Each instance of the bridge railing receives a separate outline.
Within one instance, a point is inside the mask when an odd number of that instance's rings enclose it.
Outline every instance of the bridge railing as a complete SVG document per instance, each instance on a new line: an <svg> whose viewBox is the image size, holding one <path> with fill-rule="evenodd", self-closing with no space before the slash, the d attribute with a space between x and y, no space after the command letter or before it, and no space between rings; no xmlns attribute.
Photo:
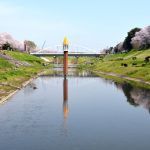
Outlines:
<svg viewBox="0 0 150 150"><path fill-rule="evenodd" d="M84 46L74 45L70 45L69 48L69 53L72 54L76 53L77 54L82 54L80 53L89 54L89 53L92 54L96 54L101 53L97 51L86 47ZM62 54L63 52L63 46L61 45L56 45L55 48L48 48L42 49L38 49L35 51L31 53L34 54L32 53L37 54L39 54L37 53L42 54L40 53L45 54L43 53L47 54L45 53L49 54L47 53L52 54Z"/></svg>

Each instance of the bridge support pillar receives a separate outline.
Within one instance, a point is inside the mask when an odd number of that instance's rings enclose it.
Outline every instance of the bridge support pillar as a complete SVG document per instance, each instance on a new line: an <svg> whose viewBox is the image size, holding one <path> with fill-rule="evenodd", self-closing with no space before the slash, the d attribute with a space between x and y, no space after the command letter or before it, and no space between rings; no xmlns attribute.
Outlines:
<svg viewBox="0 0 150 150"><path fill-rule="evenodd" d="M76 56L76 64L78 64L78 58L80 57Z"/></svg>
<svg viewBox="0 0 150 150"><path fill-rule="evenodd" d="M57 63L56 62L56 58L57 57L53 56L53 64Z"/></svg>
<svg viewBox="0 0 150 150"><path fill-rule="evenodd" d="M58 61L58 57L56 57L56 64L58 65L59 64Z"/></svg>

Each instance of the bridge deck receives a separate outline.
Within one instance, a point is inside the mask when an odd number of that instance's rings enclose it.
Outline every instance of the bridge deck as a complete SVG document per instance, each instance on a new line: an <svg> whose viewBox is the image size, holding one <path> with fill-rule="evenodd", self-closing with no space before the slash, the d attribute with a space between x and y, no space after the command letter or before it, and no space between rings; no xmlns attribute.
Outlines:
<svg viewBox="0 0 150 150"><path fill-rule="evenodd" d="M85 56L90 57L96 57L105 56L105 54L91 53L68 53L68 56L77 57L87 57ZM31 53L29 54L34 55L39 57L46 56L44 57L49 56L64 56L64 54L62 53Z"/></svg>

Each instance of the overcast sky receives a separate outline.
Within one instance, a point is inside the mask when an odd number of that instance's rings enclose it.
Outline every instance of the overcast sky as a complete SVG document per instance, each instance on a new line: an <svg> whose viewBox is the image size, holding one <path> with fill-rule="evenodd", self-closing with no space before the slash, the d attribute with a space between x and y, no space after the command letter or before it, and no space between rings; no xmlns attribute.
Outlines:
<svg viewBox="0 0 150 150"><path fill-rule="evenodd" d="M14 38L21 41L27 39L32 40L36 43L41 47L44 41L46 40L46 46L55 47L53 46L62 44L64 36L68 36L69 40L72 45L79 45L94 49L95 50L99 50L108 46L115 46L119 42L123 40L129 30L135 27L144 27L150 25L150 11L149 13L150 0L85 0L0 0L0 32L7 32L11 34Z"/></svg>

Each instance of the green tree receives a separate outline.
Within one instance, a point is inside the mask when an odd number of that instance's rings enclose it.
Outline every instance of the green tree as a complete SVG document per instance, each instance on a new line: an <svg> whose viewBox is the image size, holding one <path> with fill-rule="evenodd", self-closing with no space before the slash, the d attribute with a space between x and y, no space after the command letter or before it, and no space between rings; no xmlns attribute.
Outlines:
<svg viewBox="0 0 150 150"><path fill-rule="evenodd" d="M123 43L123 49L129 51L133 48L131 42L132 38L135 37L136 32L138 32L142 29L140 28L135 28L131 30L128 32L128 34Z"/></svg>
<svg viewBox="0 0 150 150"><path fill-rule="evenodd" d="M10 43L6 42L6 43L2 45L2 49L5 50L13 50L13 48Z"/></svg>

